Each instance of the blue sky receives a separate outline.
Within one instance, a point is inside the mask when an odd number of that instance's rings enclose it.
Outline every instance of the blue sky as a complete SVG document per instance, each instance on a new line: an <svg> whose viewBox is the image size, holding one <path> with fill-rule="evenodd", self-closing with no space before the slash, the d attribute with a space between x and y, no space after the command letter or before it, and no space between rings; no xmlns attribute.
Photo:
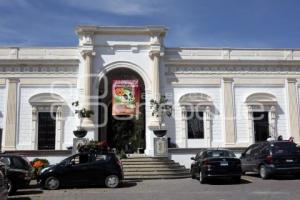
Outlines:
<svg viewBox="0 0 300 200"><path fill-rule="evenodd" d="M0 46L75 46L79 43L73 29L79 24L132 26L147 25L166 25L169 29L165 42L167 47L207 47L260 48L300 48L300 0L295 0L0 0Z"/></svg>

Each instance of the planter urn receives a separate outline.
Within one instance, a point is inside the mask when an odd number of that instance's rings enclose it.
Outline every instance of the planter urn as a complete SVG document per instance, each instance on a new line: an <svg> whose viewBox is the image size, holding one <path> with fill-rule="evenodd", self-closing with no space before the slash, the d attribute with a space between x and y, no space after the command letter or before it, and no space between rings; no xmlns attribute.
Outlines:
<svg viewBox="0 0 300 200"><path fill-rule="evenodd" d="M73 131L74 135L78 138L82 138L86 136L87 134L87 130L81 129L77 130L75 130Z"/></svg>

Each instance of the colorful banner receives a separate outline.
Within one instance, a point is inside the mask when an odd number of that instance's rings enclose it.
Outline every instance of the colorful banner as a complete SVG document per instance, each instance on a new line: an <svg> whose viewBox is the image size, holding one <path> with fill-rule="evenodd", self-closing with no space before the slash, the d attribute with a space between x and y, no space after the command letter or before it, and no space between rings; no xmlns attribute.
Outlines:
<svg viewBox="0 0 300 200"><path fill-rule="evenodd" d="M138 115L139 113L140 97L140 89L138 80L113 80L112 87L112 115Z"/></svg>

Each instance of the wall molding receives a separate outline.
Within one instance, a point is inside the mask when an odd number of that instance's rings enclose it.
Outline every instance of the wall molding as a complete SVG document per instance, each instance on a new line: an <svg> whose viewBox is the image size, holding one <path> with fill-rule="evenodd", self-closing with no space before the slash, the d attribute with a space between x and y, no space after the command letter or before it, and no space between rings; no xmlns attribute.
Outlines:
<svg viewBox="0 0 300 200"><path fill-rule="evenodd" d="M261 66L253 65L253 62L251 65L243 66L225 66L227 65L219 66L215 65L211 66L207 65L203 66L203 63L198 62L196 65L167 65L167 71L166 75L179 74L216 74L220 75L231 74L275 74L284 75L288 74L295 75L300 75L300 63L298 63L298 66L283 66L285 65L275 66L267 65Z"/></svg>

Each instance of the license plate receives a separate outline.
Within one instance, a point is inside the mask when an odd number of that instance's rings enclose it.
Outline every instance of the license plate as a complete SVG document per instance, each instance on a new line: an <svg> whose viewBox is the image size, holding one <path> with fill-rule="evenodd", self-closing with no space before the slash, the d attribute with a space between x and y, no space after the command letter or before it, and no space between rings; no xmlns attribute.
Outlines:
<svg viewBox="0 0 300 200"><path fill-rule="evenodd" d="M292 159L286 159L286 162L290 163L295 161Z"/></svg>
<svg viewBox="0 0 300 200"><path fill-rule="evenodd" d="M228 166L228 162L224 161L223 160L220 164L220 166Z"/></svg>

